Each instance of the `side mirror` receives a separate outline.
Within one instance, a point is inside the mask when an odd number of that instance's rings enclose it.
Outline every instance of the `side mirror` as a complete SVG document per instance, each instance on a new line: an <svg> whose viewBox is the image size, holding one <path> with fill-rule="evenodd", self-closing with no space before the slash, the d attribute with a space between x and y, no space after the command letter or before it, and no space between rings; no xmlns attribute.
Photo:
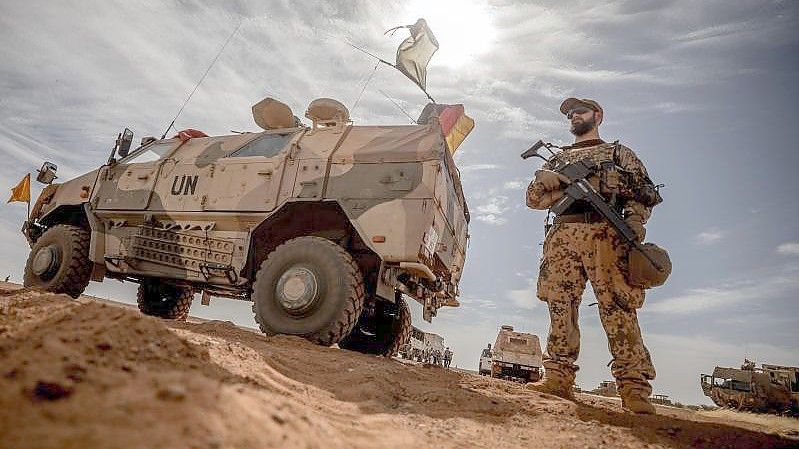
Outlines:
<svg viewBox="0 0 799 449"><path fill-rule="evenodd" d="M130 148L133 138L133 133L130 129L127 128L118 136L116 144L116 151L120 158L126 157L129 153Z"/></svg>
<svg viewBox="0 0 799 449"><path fill-rule="evenodd" d="M38 171L38 174L36 180L41 183L47 185L52 184L52 182L58 177L56 176L57 166L50 162L44 162L42 166Z"/></svg>

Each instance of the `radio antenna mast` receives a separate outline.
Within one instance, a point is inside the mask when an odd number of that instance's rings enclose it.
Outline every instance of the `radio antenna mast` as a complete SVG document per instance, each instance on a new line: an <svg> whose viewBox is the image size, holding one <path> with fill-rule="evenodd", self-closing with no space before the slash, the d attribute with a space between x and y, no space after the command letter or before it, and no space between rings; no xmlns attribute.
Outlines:
<svg viewBox="0 0 799 449"><path fill-rule="evenodd" d="M228 37L221 48L207 68L193 89L185 100L177 113L161 137L161 140L165 138L167 134L174 125L177 119L183 111L185 107L206 77L221 55L230 41L238 31L244 21L242 19L233 31Z"/></svg>

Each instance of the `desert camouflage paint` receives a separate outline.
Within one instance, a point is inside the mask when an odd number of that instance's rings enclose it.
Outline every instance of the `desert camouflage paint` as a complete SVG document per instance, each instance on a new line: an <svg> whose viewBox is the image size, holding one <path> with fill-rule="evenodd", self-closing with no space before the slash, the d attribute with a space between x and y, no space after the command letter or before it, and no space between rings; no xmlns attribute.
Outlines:
<svg viewBox="0 0 799 449"><path fill-rule="evenodd" d="M66 205L85 208L92 232L90 258L105 271L135 278L154 276L247 292L246 270L254 229L289 205L300 203L337 203L366 246L379 257L383 269L390 266L413 277L420 277L428 270L445 283L443 290L434 295L413 291L404 292L431 307L457 306L457 288L463 269L468 231L468 215L459 177L439 124L435 119L430 124L405 126L356 126L346 122L327 127L270 129L264 132L181 140L176 138L153 141L119 161L62 184L48 188L36 206L32 219L44 222ZM378 292L386 296L396 288L386 276L378 278Z"/></svg>
<svg viewBox="0 0 799 449"><path fill-rule="evenodd" d="M552 170L556 165L575 162L582 160L591 160L598 165L609 163L616 164L628 174L627 179L617 170L604 170L601 176L591 176L588 181L603 195L611 195L615 194L625 198L634 198L633 188L649 180L646 168L631 149L623 145L618 145L614 143L603 143L596 146L580 148L568 148L558 153L548 162L543 165L542 169ZM542 200L546 197L542 184L532 181L529 186L527 192L527 203L530 208L545 209L552 204L542 204ZM647 207L635 200L627 199L623 211L625 217L632 215L638 215L642 217L642 222L646 223L651 214L651 207Z"/></svg>
<svg viewBox="0 0 799 449"><path fill-rule="evenodd" d="M589 279L598 301L600 318L608 337L609 348L613 358L611 369L620 391L635 391L647 398L651 392L650 381L656 374L650 355L643 342L636 311L644 302L644 290L627 284L624 273L628 249L611 225L603 221L594 223L566 223L553 225L546 236L537 287L537 296L549 305L551 328L543 363L550 376L557 376L573 382L580 345L578 310L586 283ZM551 169L559 163L589 159L601 165L617 164L634 181L648 179L644 166L629 148L604 143L596 146L581 148L569 148L557 154L542 168ZM628 184L622 181L622 173L611 168L589 178L589 182L603 194L631 197ZM539 182L532 181L527 191L527 203L530 208L543 209L550 207L552 198ZM645 223L651 213L651 208L629 199L624 205L625 215L641 215Z"/></svg>

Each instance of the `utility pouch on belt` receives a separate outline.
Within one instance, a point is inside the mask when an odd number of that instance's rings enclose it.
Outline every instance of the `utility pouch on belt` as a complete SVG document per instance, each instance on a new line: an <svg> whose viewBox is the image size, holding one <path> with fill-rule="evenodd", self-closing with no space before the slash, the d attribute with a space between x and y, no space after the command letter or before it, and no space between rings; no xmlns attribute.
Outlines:
<svg viewBox="0 0 799 449"><path fill-rule="evenodd" d="M663 285L669 276L672 270L672 265L667 251L653 243L644 243L638 246L631 246L628 256L628 268L626 274L626 279L629 285L646 289Z"/></svg>

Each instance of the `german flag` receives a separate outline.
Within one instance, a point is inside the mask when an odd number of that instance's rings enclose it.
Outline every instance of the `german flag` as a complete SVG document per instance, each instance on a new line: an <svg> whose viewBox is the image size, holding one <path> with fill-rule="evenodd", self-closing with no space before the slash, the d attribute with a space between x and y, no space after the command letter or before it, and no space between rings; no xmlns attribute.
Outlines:
<svg viewBox="0 0 799 449"><path fill-rule="evenodd" d="M451 153L455 152L475 126L474 120L465 114L465 110L462 104L448 105L441 113L439 117L439 122L444 136Z"/></svg>

